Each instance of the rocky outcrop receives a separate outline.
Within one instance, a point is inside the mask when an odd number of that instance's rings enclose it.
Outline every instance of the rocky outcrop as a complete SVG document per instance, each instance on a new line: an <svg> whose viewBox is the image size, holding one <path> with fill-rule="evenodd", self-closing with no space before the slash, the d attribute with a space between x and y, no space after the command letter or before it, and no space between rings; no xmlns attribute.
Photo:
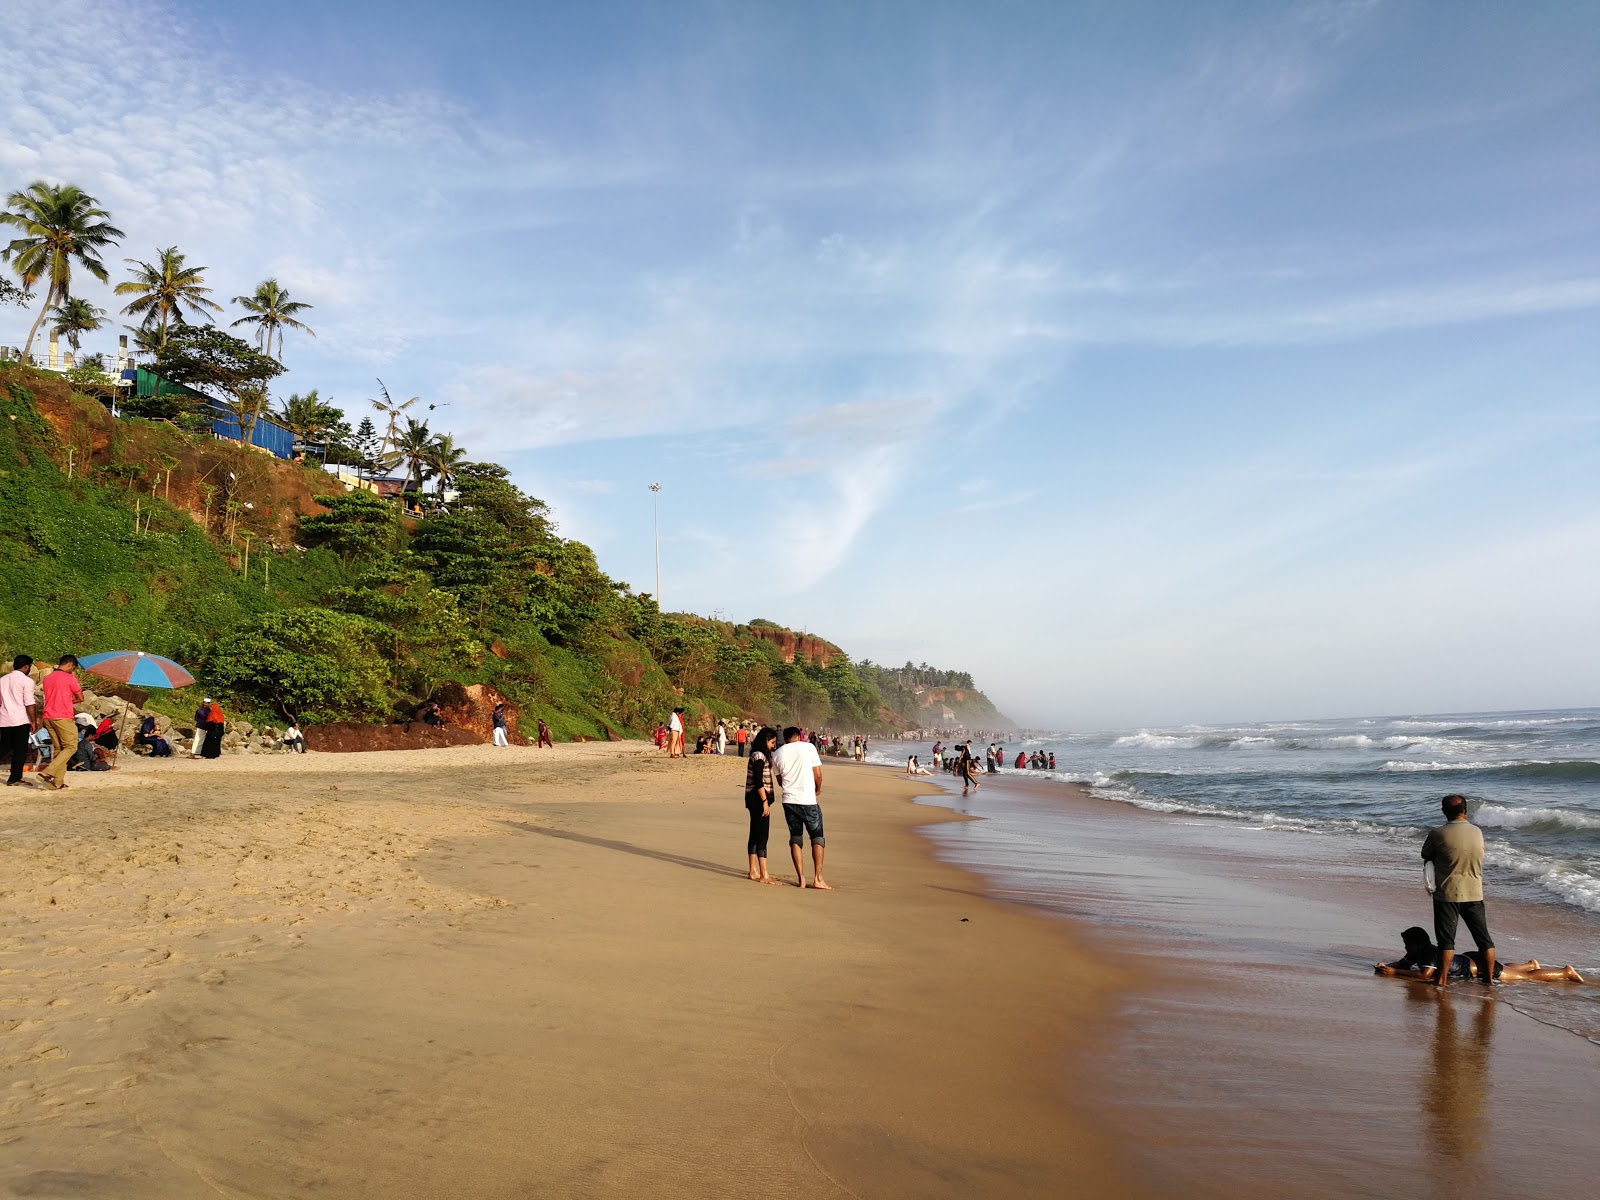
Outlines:
<svg viewBox="0 0 1600 1200"><path fill-rule="evenodd" d="M381 725L354 723L332 723L308 727L304 730L308 750L333 753L423 749L482 744L486 739L465 728L449 726L432 726L417 722Z"/></svg>
<svg viewBox="0 0 1600 1200"><path fill-rule="evenodd" d="M492 685L486 684L463 685L454 681L443 684L434 695L448 728L464 729L474 734L476 742L485 743L492 739L494 705L503 703L506 708L508 740L515 745L526 745L530 742L520 731L520 712L518 706Z"/></svg>
<svg viewBox="0 0 1600 1200"><path fill-rule="evenodd" d="M819 637L764 623L747 626L750 635L774 645L787 663L794 663L797 659L826 668L832 659L844 655L844 650Z"/></svg>

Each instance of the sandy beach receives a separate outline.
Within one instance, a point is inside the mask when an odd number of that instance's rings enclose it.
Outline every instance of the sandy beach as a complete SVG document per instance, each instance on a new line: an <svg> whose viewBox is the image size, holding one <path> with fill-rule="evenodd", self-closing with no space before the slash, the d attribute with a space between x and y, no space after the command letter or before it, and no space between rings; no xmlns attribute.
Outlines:
<svg viewBox="0 0 1600 1200"><path fill-rule="evenodd" d="M526 748L227 758L211 763L137 761L111 775L73 776L70 790L8 789L3 804L9 870L0 894L4 922L0 1189L15 1196L703 1196L743 1194L873 1196L1135 1195L1120 1148L1073 1092L1073 1067L1126 977L1088 972L1070 924L985 899L972 874L937 862L915 828L953 815L906 802L916 785L871 768L829 767L826 797L832 895L744 881L740 760L667 761L635 744L588 744L539 753ZM788 871L782 837L774 837L774 869Z"/></svg>

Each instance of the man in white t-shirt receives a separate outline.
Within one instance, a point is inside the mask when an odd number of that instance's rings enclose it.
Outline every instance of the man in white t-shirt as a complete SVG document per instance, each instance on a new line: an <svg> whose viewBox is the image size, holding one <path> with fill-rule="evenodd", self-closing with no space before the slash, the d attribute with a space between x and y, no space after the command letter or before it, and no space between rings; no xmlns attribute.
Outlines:
<svg viewBox="0 0 1600 1200"><path fill-rule="evenodd" d="M791 727L784 730L784 744L772 756L773 775L781 789L784 815L790 834L790 849L799 888L807 887L803 870L802 848L805 838L809 836L814 867L811 887L820 890L833 890L823 877L825 839L819 797L822 786L821 760L816 748L802 737L799 728Z"/></svg>
<svg viewBox="0 0 1600 1200"><path fill-rule="evenodd" d="M669 716L668 729L668 750L670 758L679 758L684 756L684 726L681 708L674 708Z"/></svg>

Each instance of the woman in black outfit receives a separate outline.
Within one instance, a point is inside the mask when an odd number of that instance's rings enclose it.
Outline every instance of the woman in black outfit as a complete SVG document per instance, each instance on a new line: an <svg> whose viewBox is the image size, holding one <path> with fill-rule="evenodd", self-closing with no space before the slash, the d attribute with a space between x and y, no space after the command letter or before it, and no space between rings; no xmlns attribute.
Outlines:
<svg viewBox="0 0 1600 1200"><path fill-rule="evenodd" d="M768 842L771 806L774 802L774 785L771 758L777 743L777 732L765 726L752 740L745 789L745 805L750 817L748 842L749 880L774 885L780 882L770 876L768 868Z"/></svg>

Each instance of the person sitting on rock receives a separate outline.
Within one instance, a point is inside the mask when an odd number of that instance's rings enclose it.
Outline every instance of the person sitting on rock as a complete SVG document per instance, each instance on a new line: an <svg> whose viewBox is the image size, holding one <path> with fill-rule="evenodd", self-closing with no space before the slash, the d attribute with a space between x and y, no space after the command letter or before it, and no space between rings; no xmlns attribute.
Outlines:
<svg viewBox="0 0 1600 1200"><path fill-rule="evenodd" d="M167 740L159 735L155 715L145 715L141 722L140 727L133 740L134 746L147 748L153 757L170 757L173 751Z"/></svg>
<svg viewBox="0 0 1600 1200"><path fill-rule="evenodd" d="M306 747L304 735L298 727L297 722L291 721L281 740L283 745L292 752L305 753Z"/></svg>

